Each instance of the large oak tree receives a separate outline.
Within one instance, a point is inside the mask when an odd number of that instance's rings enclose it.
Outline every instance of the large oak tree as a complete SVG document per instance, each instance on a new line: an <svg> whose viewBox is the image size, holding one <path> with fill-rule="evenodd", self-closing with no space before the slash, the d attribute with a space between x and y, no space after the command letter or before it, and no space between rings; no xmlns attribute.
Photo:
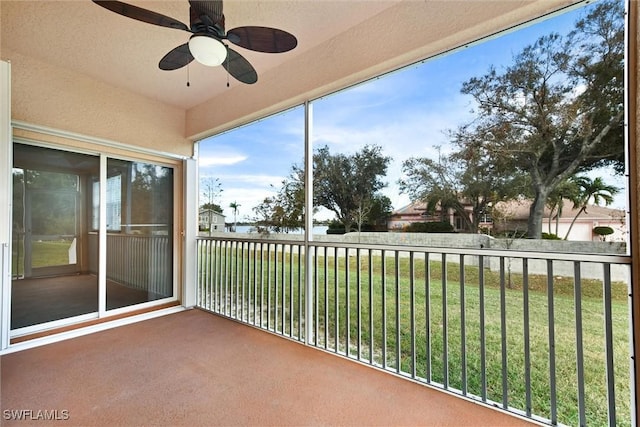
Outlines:
<svg viewBox="0 0 640 427"><path fill-rule="evenodd" d="M464 150L478 150L486 153L490 161L501 167L494 172L503 174L524 173L529 177L530 189L524 194L532 197L527 233L530 238L540 238L545 204L554 190L572 176L601 166L612 165L619 171L624 168L623 124L624 108L624 12L620 1L606 1L596 5L589 13L576 22L574 31L565 36L554 34L542 36L514 57L513 64L500 71L493 67L483 76L470 79L462 85L462 93L472 96L477 106L475 121L459 128L455 142Z"/></svg>

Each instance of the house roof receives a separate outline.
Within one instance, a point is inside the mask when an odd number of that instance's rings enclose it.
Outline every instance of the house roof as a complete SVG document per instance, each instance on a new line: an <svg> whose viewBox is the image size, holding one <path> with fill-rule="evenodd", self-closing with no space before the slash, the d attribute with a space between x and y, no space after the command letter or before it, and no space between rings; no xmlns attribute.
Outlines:
<svg viewBox="0 0 640 427"><path fill-rule="evenodd" d="M195 140L287 108L419 60L435 55L576 3L576 0L511 0L441 1L387 0L337 0L225 1L224 8L227 29L248 25L277 27L293 34L298 38L298 46L290 52L279 54L258 53L234 46L257 70L259 78L255 85L238 84L232 77L228 88L226 72L220 67L212 68L197 64L174 71L159 71L158 62L168 51L188 41L189 33L139 22L110 12L89 1L2 0L0 4L1 32L0 58L16 63L28 61L30 67L46 66L69 72L69 78L79 76L171 106L183 114L185 138ZM185 22L189 22L189 5L187 0L154 1L132 0L127 2Z"/></svg>
<svg viewBox="0 0 640 427"><path fill-rule="evenodd" d="M529 216L529 211L532 201L523 199L521 200L513 200L506 202L498 202L494 209L498 209L507 214L510 220L526 220ZM589 205L586 210L580 214L580 218L585 219L594 219L609 220L613 218L623 218L625 214L624 210L609 208L604 206L594 205ZM425 202L417 201L409 204L395 211L391 215L392 217L413 215L415 216L424 215L426 208ZM561 218L574 218L578 212L580 208L576 208L571 201L565 199ZM548 217L550 213L550 209L545 207L544 216Z"/></svg>
<svg viewBox="0 0 640 427"><path fill-rule="evenodd" d="M531 204L531 200L513 200L508 202L501 202L497 203L494 209L498 209L505 213L509 218L509 220L526 220L529 216L529 211ZM614 218L624 218L625 214L624 210L590 204L585 211L580 214L580 218L584 219L603 220L610 220ZM580 209L580 207L575 208L571 201L565 199L564 203L561 218L574 218ZM547 218L550 214L550 209L545 206L544 215Z"/></svg>

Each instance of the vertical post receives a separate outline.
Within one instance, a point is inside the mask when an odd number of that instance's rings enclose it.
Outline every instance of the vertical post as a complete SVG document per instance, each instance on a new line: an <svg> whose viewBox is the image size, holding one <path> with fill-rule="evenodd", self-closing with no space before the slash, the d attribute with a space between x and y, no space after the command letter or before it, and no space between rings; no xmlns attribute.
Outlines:
<svg viewBox="0 0 640 427"><path fill-rule="evenodd" d="M182 236L183 240L183 254L182 263L184 266L183 274L182 299L182 304L186 307L193 307L196 303L196 289L198 285L198 270L197 261L198 257L196 240L198 223L197 212L198 201L196 196L199 194L198 185L198 168L196 159L192 158L184 161L184 177L183 181L184 201L183 207L184 211L184 219ZM204 282L199 284L203 286Z"/></svg>
<svg viewBox="0 0 640 427"><path fill-rule="evenodd" d="M307 100L304 105L305 125L304 141L305 145L305 231L305 300L305 343L310 346L316 338L313 335L314 330L312 321L314 317L313 309L314 309L313 277L311 256L315 257L315 253L312 255L310 242L313 242L313 158L312 135L312 104Z"/></svg>
<svg viewBox="0 0 640 427"><path fill-rule="evenodd" d="M3 190L0 194L0 240L0 335L0 351L9 347L10 337L10 314L11 306L10 302L11 290L11 271L10 264L12 223L11 219L12 211L12 180L11 176L12 162L11 99L11 63L4 61L0 61L0 165L0 186Z"/></svg>
<svg viewBox="0 0 640 427"><path fill-rule="evenodd" d="M632 380L630 381L631 395L631 424L636 425L640 420L638 388L636 384L638 377L638 364L636 358L640 351L640 220L639 199L637 190L640 183L640 170L638 166L640 159L640 153L638 149L638 136L640 132L640 128L638 96L640 87L638 60L638 39L640 35L640 26L638 22L640 18L640 1L626 1L627 11L626 64L625 82L626 130L625 135L627 139L625 146L628 150L627 162L629 181L629 232L630 252L632 256L631 275L631 287L629 295L631 307L632 331L630 366Z"/></svg>
<svg viewBox="0 0 640 427"><path fill-rule="evenodd" d="M106 311L106 294L107 288L106 284L107 278L107 202L107 158L105 154L100 154L100 161L99 209L98 252L98 309L99 317L105 316Z"/></svg>

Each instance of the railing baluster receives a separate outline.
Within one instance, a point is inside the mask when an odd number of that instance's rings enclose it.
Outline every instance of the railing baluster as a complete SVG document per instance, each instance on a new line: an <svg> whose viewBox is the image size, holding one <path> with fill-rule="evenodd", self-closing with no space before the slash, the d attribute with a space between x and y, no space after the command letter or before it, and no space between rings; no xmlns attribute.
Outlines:
<svg viewBox="0 0 640 427"><path fill-rule="evenodd" d="M289 245L282 244L281 277L281 303L282 309L281 314L282 334L287 336L286 329L286 318L288 306L287 301L291 296L290 294L287 294L287 286L286 261L287 253ZM288 254L290 257L290 252Z"/></svg>
<svg viewBox="0 0 640 427"><path fill-rule="evenodd" d="M240 248L241 254L241 319L246 320L245 316L247 303L246 302L246 296L245 292L246 290L245 261L245 243L244 240L241 244L241 250Z"/></svg>
<svg viewBox="0 0 640 427"><path fill-rule="evenodd" d="M281 257L281 273L280 277L281 295L281 299L280 303L281 309L281 324L282 334L285 335L286 333L286 324L285 320L286 316L286 262L286 244L281 245L282 250Z"/></svg>
<svg viewBox="0 0 640 427"><path fill-rule="evenodd" d="M361 343L362 339L361 322L361 258L361 253L360 248L357 248L356 253L356 259L357 269L356 273L357 309L357 359L361 361Z"/></svg>
<svg viewBox="0 0 640 427"><path fill-rule="evenodd" d="M448 300L447 295L447 258L446 253L442 253L441 268L442 301L442 330L443 352L442 356L443 362L443 384L445 389L449 389L448 368L448 326L447 322L448 318L447 313Z"/></svg>
<svg viewBox="0 0 640 427"><path fill-rule="evenodd" d="M395 301L395 348L396 370L397 374L401 372L401 344L400 342L401 338L400 331L401 333L400 312L400 298L399 275L400 266L399 265L399 251L395 250L394 253L394 269Z"/></svg>
<svg viewBox="0 0 640 427"><path fill-rule="evenodd" d="M325 247L324 250L324 310L324 348L328 350L328 335L329 325L328 321L329 317L329 307L328 284L329 269L328 266L328 248Z"/></svg>
<svg viewBox="0 0 640 427"><path fill-rule="evenodd" d="M335 310L334 317L335 321L334 334L335 346L334 350L337 354L339 351L339 299L338 278L339 274L338 265L338 248L336 248L334 255L334 301L335 305L334 310Z"/></svg>
<svg viewBox="0 0 640 427"><path fill-rule="evenodd" d="M460 316L461 352L461 390L463 395L467 395L467 369L466 346L466 319L465 296L465 268L464 255L460 254L460 274L459 272L460 279Z"/></svg>
<svg viewBox="0 0 640 427"><path fill-rule="evenodd" d="M230 278L228 265L230 261L228 254L229 247L230 242L225 240L224 245L224 249L222 253L222 260L224 264L224 267L222 272L223 276L222 277L224 281L224 315L228 316L229 314L227 310L228 309L229 289L229 282Z"/></svg>
<svg viewBox="0 0 640 427"><path fill-rule="evenodd" d="M314 305L314 335L315 345L318 346L319 344L319 306L320 302L319 293L319 285L318 281L319 275L318 247L314 247L315 256L313 258L313 273ZM324 249L323 253L326 261L326 248L322 248ZM325 267L324 272L325 279L327 275L327 270ZM326 306L326 300L327 298L325 290L324 301ZM325 349L326 347L326 335L325 337ZM325 327L325 333L326 331L326 325Z"/></svg>
<svg viewBox="0 0 640 427"><path fill-rule="evenodd" d="M260 317L259 315L260 321L260 327L264 329L264 322L263 318L264 310L264 244L262 241L260 244L260 270L259 268L260 276Z"/></svg>
<svg viewBox="0 0 640 427"><path fill-rule="evenodd" d="M373 264L372 249L368 249L368 274L369 278L368 282L369 286L369 361L372 365L374 362L374 348L375 344L374 339L374 320L373 314L374 310L373 287Z"/></svg>
<svg viewBox="0 0 640 427"><path fill-rule="evenodd" d="M219 288L218 284L219 282L217 273L219 272L218 265L218 247L219 241L213 241L211 247L210 263L213 269L210 274L211 278L212 294L213 299L211 307L212 311L219 313Z"/></svg>
<svg viewBox="0 0 640 427"><path fill-rule="evenodd" d="M225 259L224 252L226 245L226 241L220 241L218 247L217 255L218 271L218 275L217 279L218 285L218 304L219 306L218 313L222 314L226 314L224 302L225 289L226 283L225 285L224 267Z"/></svg>
<svg viewBox="0 0 640 427"><path fill-rule="evenodd" d="M238 254L239 248L242 242L235 242L234 249L234 258L235 288L235 303L234 318L239 319L237 318L241 318L242 314L240 303L240 274L239 269L241 269L240 260ZM240 317L238 315L238 311L240 307Z"/></svg>
<svg viewBox="0 0 640 427"><path fill-rule="evenodd" d="M387 318L386 301L387 297L386 288L386 251L382 249L381 254L381 271L382 281L381 285L382 291L382 325L381 323L382 331L382 365L383 369L387 369Z"/></svg>
<svg viewBox="0 0 640 427"><path fill-rule="evenodd" d="M410 338L411 354L411 377L415 379L417 371L416 354L416 340L415 301L415 268L414 253L412 250L409 254L409 286L410 308L410 326L411 334Z"/></svg>
<svg viewBox="0 0 640 427"><path fill-rule="evenodd" d="M345 249L345 309L345 326L346 330L345 337L345 353L348 358L350 355L350 328L351 324L350 301L350 262L349 249L347 246Z"/></svg>
<svg viewBox="0 0 640 427"><path fill-rule="evenodd" d="M426 341L425 345L426 349L425 351L426 355L425 376L427 383L431 383L432 377L432 368L431 363L432 359L431 338L431 293L430 278L431 274L430 259L430 252L424 252L425 262L425 279L424 283L425 291L425 335Z"/></svg>
<svg viewBox="0 0 640 427"><path fill-rule="evenodd" d="M506 291L505 268L505 257L500 257L500 320L501 342L501 357L502 397L502 407L506 410L508 407L508 381L507 358L507 334L506 311Z"/></svg>
<svg viewBox="0 0 640 427"><path fill-rule="evenodd" d="M258 306L257 295L257 289L259 281L257 277L257 262L258 262L257 258L257 254L258 250L257 247L257 243L254 242L252 245L253 251L252 250L253 268L253 297L252 301L253 307L253 319L252 324L256 326L257 318L257 310Z"/></svg>
<svg viewBox="0 0 640 427"><path fill-rule="evenodd" d="M479 284L479 311L480 347L480 363L481 385L481 398L483 402L487 402L487 385L486 362L486 342L485 319L485 290L484 267L484 256L479 254L479 276L478 280Z"/></svg>
<svg viewBox="0 0 640 427"><path fill-rule="evenodd" d="M525 394L525 413L530 418L532 411L531 375L530 341L530 332L529 293L528 258L522 258L523 268L523 321L524 353Z"/></svg>
<svg viewBox="0 0 640 427"><path fill-rule="evenodd" d="M297 319L298 333L297 335L299 340L303 340L302 332L303 316L303 290L302 283L303 285L302 276L303 278L302 259L304 255L302 251L303 246L298 244L298 262L297 269L298 273L297 277L298 293L298 314ZM317 330L314 336L315 343L317 346ZM317 285L317 276L315 282ZM317 306L315 311L317 314ZM314 259L318 258L314 256ZM316 320L316 326L317 324L317 318ZM314 273L315 275L315 268Z"/></svg>
<svg viewBox="0 0 640 427"><path fill-rule="evenodd" d="M583 342L582 319L582 300L581 277L581 266L579 261L574 261L574 297L575 313L576 335L576 363L578 403L579 426L587 426L585 402L584 377L584 365Z"/></svg>
<svg viewBox="0 0 640 427"><path fill-rule="evenodd" d="M293 284L294 281L293 276L293 270L294 246L289 244L289 275L288 273L289 279L289 336L292 337L294 336L293 315L294 311L293 306L294 301Z"/></svg>
<svg viewBox="0 0 640 427"><path fill-rule="evenodd" d="M279 244L275 242L273 252L273 267L274 271L273 274L273 291L274 293L273 298L273 302L275 306L273 310L273 320L276 324L272 327L274 332L278 332L278 298L279 294L278 289L278 273L279 269L278 260L278 250Z"/></svg>
<svg viewBox="0 0 640 427"><path fill-rule="evenodd" d="M555 323L553 285L554 278L553 273L553 260L547 260L547 294L548 316L549 334L548 338L549 342L549 374L550 396L550 419L552 424L557 424L557 411L556 378L555 341Z"/></svg>
<svg viewBox="0 0 640 427"><path fill-rule="evenodd" d="M612 313L611 276L611 266L608 262L603 265L604 270L603 285L604 318L605 330L605 346L606 368L606 379L608 407L608 420L609 426L616 426L615 385L614 358L612 318Z"/></svg>
<svg viewBox="0 0 640 427"><path fill-rule="evenodd" d="M199 278L199 282L196 288L197 294L197 300L201 306L208 308L208 298L209 294L208 290L210 269L209 271L207 261L211 251L204 249L209 245L210 241L197 241L198 272Z"/></svg>
<svg viewBox="0 0 640 427"><path fill-rule="evenodd" d="M272 308L271 305L271 286L272 282L271 267L272 266L271 259L272 254L271 251L271 243L267 243L267 255L266 259L267 265L267 320L266 330L271 330L271 312Z"/></svg>

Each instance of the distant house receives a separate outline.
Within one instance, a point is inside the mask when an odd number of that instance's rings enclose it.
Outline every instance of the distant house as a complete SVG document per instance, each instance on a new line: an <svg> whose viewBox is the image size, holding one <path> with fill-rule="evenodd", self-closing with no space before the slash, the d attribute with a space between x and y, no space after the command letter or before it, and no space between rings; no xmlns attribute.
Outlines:
<svg viewBox="0 0 640 427"><path fill-rule="evenodd" d="M546 207L544 214L542 232L551 234L555 234L564 239L571 226L571 230L567 240L580 241L598 241L603 238L594 232L595 227L611 227L615 233L606 237L606 241L626 241L627 228L626 223L626 216L624 210L614 209L596 205L589 205L587 209L579 215L572 227L571 224L579 209L574 209L572 201L565 200L561 216L557 219L555 215L550 218L550 210ZM479 228L491 234L497 233L517 231L523 232L527 230L527 226L531 201L523 199L497 203L492 210L493 215L486 214L480 219ZM441 221L443 217L452 225L457 232L467 232L464 221L456 212L450 209L443 215L438 207L431 213L427 212L425 202L414 202L393 212L390 217L388 223L388 231L401 231L412 223ZM468 209L471 215L472 208L469 204Z"/></svg>
<svg viewBox="0 0 640 427"><path fill-rule="evenodd" d="M198 222L200 231L206 230L213 231L225 231L225 217L222 213L215 211L211 209L201 209L199 212L199 218Z"/></svg>
<svg viewBox="0 0 640 427"><path fill-rule="evenodd" d="M627 241L626 213L621 209L615 209L597 205L589 205L586 210L580 214L572 226L572 222L579 210L574 208L572 201L564 200L562 212L558 219L556 211L550 218L550 209L546 206L543 218L542 232L556 235L561 238L567 236L567 240L578 241L598 241L603 238L594 232L594 227L611 227L615 233L606 237L606 241ZM494 208L494 221L493 230L497 232L518 230L526 232L531 200L514 200L507 202L498 202ZM570 235L566 235L571 226Z"/></svg>
<svg viewBox="0 0 640 427"><path fill-rule="evenodd" d="M391 213L387 225L388 231L401 231L412 223L431 222L448 221L453 227L455 231L462 232L467 232L465 221L459 214L452 209L449 209L443 214L439 206L432 212L427 212L426 202L417 201L403 207ZM491 228L492 221L491 216L487 214L483 214L479 224L479 229ZM470 218L472 215L472 206L469 205L464 208L468 211Z"/></svg>

